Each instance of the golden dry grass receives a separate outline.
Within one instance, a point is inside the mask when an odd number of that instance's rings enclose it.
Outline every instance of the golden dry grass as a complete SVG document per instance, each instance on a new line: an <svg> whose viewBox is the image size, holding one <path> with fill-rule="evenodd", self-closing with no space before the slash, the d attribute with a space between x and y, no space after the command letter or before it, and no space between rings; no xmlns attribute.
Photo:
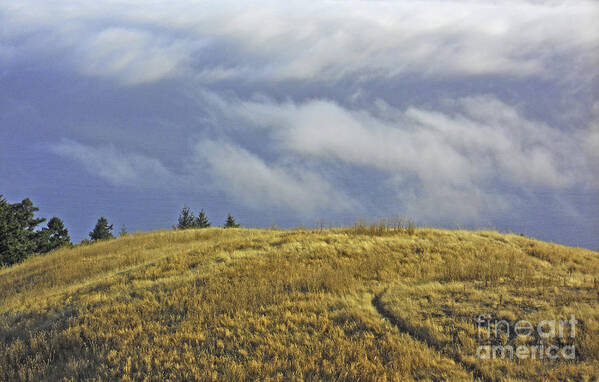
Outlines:
<svg viewBox="0 0 599 382"><path fill-rule="evenodd" d="M492 232L453 231L359 224L352 228L321 230L211 229L144 233L31 258L21 264L0 271L0 380L398 380L596 380L599 369L599 286L599 253L550 244L519 236ZM506 320L526 319L535 323L545 319L566 319L573 313L583 323L574 341L578 359L571 361L480 359L476 357L477 336L474 318L483 312ZM514 344L520 339L507 336L496 340Z"/></svg>

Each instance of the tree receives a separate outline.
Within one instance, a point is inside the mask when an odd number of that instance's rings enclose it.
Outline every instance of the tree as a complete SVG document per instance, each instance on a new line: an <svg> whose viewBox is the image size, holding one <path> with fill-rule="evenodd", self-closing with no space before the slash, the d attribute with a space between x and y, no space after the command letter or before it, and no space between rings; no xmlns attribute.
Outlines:
<svg viewBox="0 0 599 382"><path fill-rule="evenodd" d="M26 257L28 253L26 233L22 229L18 223L10 204L0 195L0 266L11 265L20 261Z"/></svg>
<svg viewBox="0 0 599 382"><path fill-rule="evenodd" d="M194 227L201 228L207 228L211 226L211 224L208 220L208 219L204 210L202 209L195 220Z"/></svg>
<svg viewBox="0 0 599 382"><path fill-rule="evenodd" d="M93 241L104 240L114 238L112 233L113 225L109 225L107 219L104 217L100 217L97 222L94 230L89 233L90 239Z"/></svg>
<svg viewBox="0 0 599 382"><path fill-rule="evenodd" d="M125 225L124 224L121 228L121 230L119 232L119 237L123 237L128 235L128 231Z"/></svg>
<svg viewBox="0 0 599 382"><path fill-rule="evenodd" d="M185 205L182 209L180 214L178 218L178 223L176 227L178 229L186 229L193 228L195 224L195 220L196 220L190 208L186 206Z"/></svg>
<svg viewBox="0 0 599 382"><path fill-rule="evenodd" d="M224 227L225 228L237 228L241 226L235 222L235 220L229 212Z"/></svg>
<svg viewBox="0 0 599 382"><path fill-rule="evenodd" d="M35 231L36 226L46 220L43 218L35 218L35 212L39 210L28 198L23 200L21 203L9 204L0 194L0 266L11 265L23 261L25 258L38 250L40 239L40 233Z"/></svg>
<svg viewBox="0 0 599 382"><path fill-rule="evenodd" d="M34 206L32 202L28 197L19 203L11 204L10 206L18 222L21 227L29 232L33 233L36 226L45 221L45 218L35 218L35 213L40 209Z"/></svg>
<svg viewBox="0 0 599 382"><path fill-rule="evenodd" d="M62 220L57 217L52 217L48 223L46 228L43 228L39 233L38 248L38 252L43 253L49 252L51 251L67 245L71 245L70 237L67 229L66 229Z"/></svg>
<svg viewBox="0 0 599 382"><path fill-rule="evenodd" d="M47 219L34 217L39 208L35 206L29 198L24 199L19 203L9 204L0 194L0 266L11 265L22 261L27 257L34 253L43 253L48 252L65 245L70 245L70 238L64 224L58 217L53 217L46 225L48 226L36 231L36 227Z"/></svg>

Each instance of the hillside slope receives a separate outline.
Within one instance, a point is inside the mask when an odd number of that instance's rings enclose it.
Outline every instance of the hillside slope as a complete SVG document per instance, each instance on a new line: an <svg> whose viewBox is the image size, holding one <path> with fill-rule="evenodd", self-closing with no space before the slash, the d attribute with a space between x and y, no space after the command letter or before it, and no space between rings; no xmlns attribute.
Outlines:
<svg viewBox="0 0 599 382"><path fill-rule="evenodd" d="M599 253L550 244L515 235L482 232L417 229L412 235L403 230L297 230L215 229L168 231L139 234L86 246L79 246L32 258L19 265L0 270L0 380L197 380L271 379L276 380L485 380L592 380L599 372ZM476 356L480 343L514 345L540 340L507 334L481 338L475 319L479 315L511 323L525 319L536 325L543 320L568 319L573 313L578 321L575 336L543 339L545 345L575 345L576 360L502 359L481 359Z"/></svg>

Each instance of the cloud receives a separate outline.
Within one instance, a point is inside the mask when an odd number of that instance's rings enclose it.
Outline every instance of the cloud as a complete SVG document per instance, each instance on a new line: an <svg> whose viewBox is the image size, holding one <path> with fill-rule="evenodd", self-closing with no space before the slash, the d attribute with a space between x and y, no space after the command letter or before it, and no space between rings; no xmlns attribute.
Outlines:
<svg viewBox="0 0 599 382"><path fill-rule="evenodd" d="M78 54L81 58L79 70L84 74L94 76L114 77L123 83L132 85L155 81L170 76L177 68L185 58L185 47L180 43L171 41L167 39L154 36L146 31L123 28L107 28L92 37L88 43L79 47Z"/></svg>
<svg viewBox="0 0 599 382"><path fill-rule="evenodd" d="M224 99L212 93L204 93L206 101L229 118L232 129L205 130L202 140L191 146L186 165L181 168L177 177L157 159L119 151L113 146L90 147L68 140L54 147L54 152L81 162L87 170L115 185L154 187L162 185L196 189L189 180L206 176L206 183L250 207L272 206L286 208L307 217L326 210L374 213L363 208L378 199L383 205L389 189L404 213L428 221L454 220L464 222L480 221L483 216L510 211L520 202L517 196L504 193L506 189L528 191L543 189L558 192L575 188L592 189L599 187L593 178L596 137L595 124L588 129L564 131L525 117L517 108L488 95L443 100L437 109L412 106L400 109L379 100L373 110L354 110L330 100L312 100L300 103L289 101L279 102L265 98L254 101ZM357 191L349 188L342 175L332 177L339 169L351 178L363 170L379 174L378 184L370 183ZM261 143L254 145L243 138L247 133L260 138Z"/></svg>
<svg viewBox="0 0 599 382"><path fill-rule="evenodd" d="M340 211L356 208L356 203L342 191L336 189L328 182L315 172L305 170L297 167L290 168L276 163L268 163L256 155L242 148L224 141L202 140L195 148L195 156L196 164L203 166L207 165L215 186L229 194L229 196L255 208L263 206L275 206L289 208L300 214L309 216L321 209Z"/></svg>
<svg viewBox="0 0 599 382"><path fill-rule="evenodd" d="M570 78L597 74L596 66L599 37L595 22L599 14L599 7L591 1L570 2L402 1L285 2L263 1L249 4L227 1L216 3L175 1L168 4L133 1L79 2L47 1L0 2L1 39L7 42L0 55L5 60L16 60L10 52L18 47L27 58L51 55L50 49L66 55L78 71L86 75L112 77L124 84L135 85L180 75L207 83L231 78L246 81L302 80L331 82L349 78L362 82L375 78L389 79L409 75L440 79L454 77L491 75L519 78L534 77L564 81Z"/></svg>
<svg viewBox="0 0 599 382"><path fill-rule="evenodd" d="M592 112L599 70L599 5L593 1L480 0L286 1L259 0L250 4L231 0L217 2L113 0L99 2L56 0L0 1L0 101L0 129L12 132L8 139L25 147L32 141L52 145L52 152L81 164L82 168L115 186L201 196L204 186L227 197L213 201L216 206L236 200L259 211L273 206L289 222L299 215L351 214L372 217L401 213L429 222L495 222L500 219L516 221L519 215L552 216L567 224L574 220L568 208L577 209L589 219L599 184L599 133L597 112ZM579 229L591 225L580 218Z"/></svg>
<svg viewBox="0 0 599 382"><path fill-rule="evenodd" d="M64 140L60 143L50 147L51 151L59 155L76 161L82 164L89 173L98 176L114 186L124 186L144 188L158 188L173 187L181 182L158 160L144 155L119 151L112 145L95 147L86 145L73 141Z"/></svg>
<svg viewBox="0 0 599 382"><path fill-rule="evenodd" d="M232 103L224 107L255 128L268 131L270 139L269 147L275 147L280 156L296 155L324 166L335 161L349 166L376 169L387 175L387 181L396 191L396 195L406 209L421 216L454 217L469 221L489 212L506 211L513 203L513 198L499 191L501 186L525 191L540 188L559 191L579 187L595 187L589 178L593 160L581 150L586 135L581 131L575 132L563 131L524 117L518 110L491 96L474 96L452 100L445 100L445 111L409 107L404 110L394 108L381 101L377 111L349 110L330 100L314 100L298 104L291 102L278 103L273 101Z"/></svg>
<svg viewBox="0 0 599 382"><path fill-rule="evenodd" d="M499 177L519 185L544 186L555 188L569 187L584 182L584 173L588 165L585 157L575 151L581 143L578 136L550 127L543 123L526 119L514 108L490 96L477 96L450 101L454 110L447 113L414 107L410 107L402 111L385 105L382 115L347 109L330 100L315 100L300 104L291 103L267 103L245 102L236 106L237 114L254 124L269 128L281 147L299 154L327 159L337 159L356 165L373 167L391 172L409 173L429 182L441 181L452 184L463 184L491 177Z"/></svg>

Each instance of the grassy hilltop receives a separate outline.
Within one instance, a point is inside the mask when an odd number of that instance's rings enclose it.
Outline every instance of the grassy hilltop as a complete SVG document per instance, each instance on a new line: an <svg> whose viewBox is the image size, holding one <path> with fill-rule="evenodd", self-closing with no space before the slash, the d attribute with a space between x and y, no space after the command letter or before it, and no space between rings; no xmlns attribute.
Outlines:
<svg viewBox="0 0 599 382"><path fill-rule="evenodd" d="M547 380L596 380L599 370L599 253L541 242L521 236L484 231L450 231L434 229L399 230L374 228L321 230L209 229L144 233L33 257L18 265L0 271L0 380L231 380L248 379L293 380ZM576 361L481 359L475 356L479 342L474 319L481 313L510 322L526 319L535 325L542 320L567 319L574 313L579 322L575 338L547 339L546 343L568 341L576 347ZM491 342L517 345L525 339L505 334Z"/></svg>

